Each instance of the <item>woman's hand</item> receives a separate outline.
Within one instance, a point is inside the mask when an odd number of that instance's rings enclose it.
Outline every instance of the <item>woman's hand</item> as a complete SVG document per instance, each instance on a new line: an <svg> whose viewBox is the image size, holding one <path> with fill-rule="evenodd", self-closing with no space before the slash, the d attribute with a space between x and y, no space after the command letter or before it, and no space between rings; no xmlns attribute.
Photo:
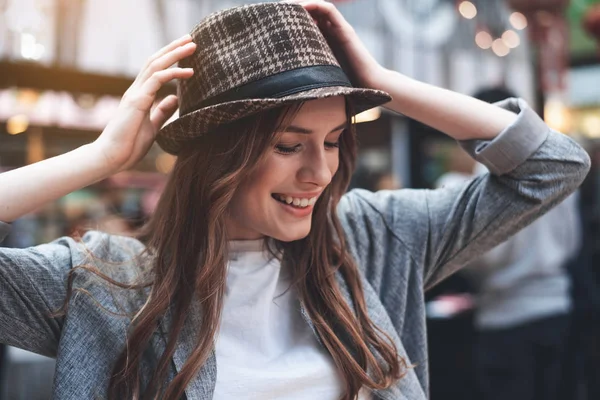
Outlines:
<svg viewBox="0 0 600 400"><path fill-rule="evenodd" d="M175 79L187 79L193 75L193 70L189 68L169 68L174 64L193 53L196 48L196 44L192 42L191 36L187 35L166 46L151 57L136 78L133 84L125 93L121 101L116 114L96 141L92 144L106 160L108 168L116 172L130 168L143 158L149 150L155 139L157 133L164 123L171 117L178 107L178 100L176 96L172 95L165 98L152 110L152 106L156 99L156 94L163 85Z"/></svg>
<svg viewBox="0 0 600 400"><path fill-rule="evenodd" d="M289 0L285 2L300 4L309 12L325 37L342 67L353 83L357 86L378 89L379 83L383 78L385 69L376 61L361 41L353 28L333 4L323 0Z"/></svg>

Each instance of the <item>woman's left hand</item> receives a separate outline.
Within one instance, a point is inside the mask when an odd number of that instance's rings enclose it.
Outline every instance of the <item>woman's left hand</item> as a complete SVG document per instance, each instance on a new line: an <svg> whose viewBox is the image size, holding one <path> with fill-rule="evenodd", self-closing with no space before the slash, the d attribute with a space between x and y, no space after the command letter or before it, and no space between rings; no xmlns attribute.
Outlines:
<svg viewBox="0 0 600 400"><path fill-rule="evenodd" d="M329 44L345 72L356 86L379 89L385 69L375 59L365 47L353 28L333 4L323 0L289 0L285 2L300 4L306 9L316 22Z"/></svg>

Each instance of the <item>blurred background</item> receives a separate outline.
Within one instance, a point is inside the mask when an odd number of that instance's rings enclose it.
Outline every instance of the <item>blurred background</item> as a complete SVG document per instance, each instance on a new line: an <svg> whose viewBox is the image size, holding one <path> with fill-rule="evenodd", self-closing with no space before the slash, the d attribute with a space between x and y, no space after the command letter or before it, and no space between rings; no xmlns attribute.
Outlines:
<svg viewBox="0 0 600 400"><path fill-rule="evenodd" d="M593 161L593 169L566 211L553 216L553 221L519 242L529 248L522 250L503 249L509 257L478 260L483 264L495 265L488 276L474 278L470 273L459 274L428 293L429 359L431 373L431 399L548 399L550 394L541 394L539 387L551 388L561 399L600 399L600 0L346 0L334 1L381 64L417 79L494 102L509 95L522 96L552 127L572 137L589 151ZM208 13L249 2L232 0L0 0L0 172L64 153L96 139L146 59L157 49L187 32ZM175 159L156 147L132 170L67 196L13 223L13 231L0 246L27 247L90 229L128 235L142 224L153 208ZM465 157L453 140L418 122L377 108L357 118L360 144L359 165L351 186L370 190L401 188L434 188L459 183L482 171ZM53 360L3 346L0 360L0 399L49 399L52 386ZM519 272L511 275L511 285L521 285L529 279L542 285L538 299L522 289L520 297L504 291L504 299L498 295L497 271L512 271L519 262ZM506 305L507 315L522 307L518 301L524 291L523 309L546 309L500 323L490 316L509 297L513 302ZM568 243L554 269L540 269L536 264L549 251ZM514 387L514 397L493 397L494 385ZM524 368L519 378L537 383L517 383L500 364L515 372L517 364ZM174 86L164 87L161 97L176 91ZM556 240L551 233L566 235L566 240ZM553 275L546 285L539 277ZM511 355L507 349L519 349L519 354ZM493 349L505 349L494 356Z"/></svg>

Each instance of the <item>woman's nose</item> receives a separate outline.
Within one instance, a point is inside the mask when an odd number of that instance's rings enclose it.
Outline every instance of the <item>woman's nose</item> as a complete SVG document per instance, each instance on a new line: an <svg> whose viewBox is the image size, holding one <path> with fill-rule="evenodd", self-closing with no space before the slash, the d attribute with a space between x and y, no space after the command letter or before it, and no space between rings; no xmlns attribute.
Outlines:
<svg viewBox="0 0 600 400"><path fill-rule="evenodd" d="M324 149L312 152L313 154L305 159L304 164L299 173L299 180L303 182L312 183L320 187L325 187L331 182L334 171L331 169L336 167L331 164L337 161L333 160L333 155L328 155Z"/></svg>

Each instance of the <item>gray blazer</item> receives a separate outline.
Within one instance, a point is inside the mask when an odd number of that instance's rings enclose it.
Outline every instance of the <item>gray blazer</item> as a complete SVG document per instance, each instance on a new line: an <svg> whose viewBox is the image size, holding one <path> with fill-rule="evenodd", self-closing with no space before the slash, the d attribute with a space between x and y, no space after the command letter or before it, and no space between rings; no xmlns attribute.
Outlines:
<svg viewBox="0 0 600 400"><path fill-rule="evenodd" d="M492 141L469 141L461 143L472 156L487 166L491 173L477 178L462 187L433 190L406 190L371 192L354 190L343 197L338 210L351 250L361 270L369 317L394 340L402 356L416 366L401 380L388 390L375 392L375 398L425 400L428 394L427 352L424 291L454 272L472 258L501 242L558 203L579 186L589 169L590 163L587 153L568 137L550 130L522 100L512 99L498 104L519 114L517 121ZM77 295L72 299L68 313L64 318L52 319L47 315L60 306L65 296L65 277L70 268L91 261L89 251L98 259L126 263L144 247L134 239L89 232L81 244L67 237L28 249L0 249L0 342L57 359L53 398L79 400L105 397L111 366L124 345L128 319L104 311L89 296ZM173 358L171 378L180 370L194 346L195 334L201 315L198 305L194 304ZM211 399L216 378L217 364L214 353L186 389L187 399ZM168 314L143 362L143 376L149 376L153 363L164 348L169 321ZM94 298L107 310L118 311L112 291L93 283L88 289ZM9 225L0 223L0 239L8 233ZM337 277L349 303L348 290L343 278ZM77 276L74 287L81 287L86 283L84 278ZM132 308L142 302L141 295L139 301L132 301ZM307 323L312 326L306 312L302 310ZM130 260L128 271L135 270Z"/></svg>

